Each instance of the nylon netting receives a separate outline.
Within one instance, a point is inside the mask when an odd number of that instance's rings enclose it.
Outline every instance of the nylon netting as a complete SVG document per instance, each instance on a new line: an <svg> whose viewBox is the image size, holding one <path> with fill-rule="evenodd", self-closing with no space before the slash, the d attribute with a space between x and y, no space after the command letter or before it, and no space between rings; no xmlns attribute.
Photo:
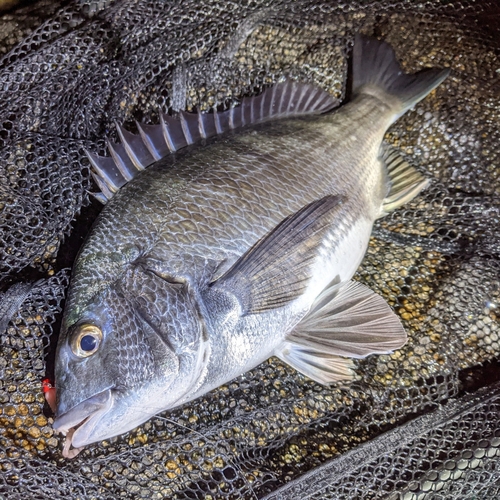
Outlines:
<svg viewBox="0 0 500 500"><path fill-rule="evenodd" d="M402 499L495 498L499 495L500 403L498 381L500 282L500 59L500 8L495 1L272 1L104 1L40 2L5 13L0 19L0 266L2 296L0 300L0 497L9 499L106 498L377 498ZM115 139L114 120L134 131L134 119L157 124L159 110L227 108L285 75L318 84L342 101L345 97L347 64L353 35L359 31L388 40L407 72L427 66L452 67L451 77L392 127L385 138L433 181L431 187L406 206L377 223L366 258L355 276L389 301L401 317L411 340L393 355L374 356L357 363L358 380L350 384L325 388L307 379L274 358L199 400L154 418L129 434L87 447L74 461L61 457L61 438L52 432L52 418L41 391L41 378L52 373L54 352L70 266L100 205L87 194L94 189L84 148L104 155L105 137Z"/></svg>

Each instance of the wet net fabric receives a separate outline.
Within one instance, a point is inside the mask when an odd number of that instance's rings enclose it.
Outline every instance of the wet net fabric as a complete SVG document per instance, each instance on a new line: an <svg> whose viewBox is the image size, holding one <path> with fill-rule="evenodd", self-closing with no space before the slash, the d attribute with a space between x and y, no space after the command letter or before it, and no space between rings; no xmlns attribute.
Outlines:
<svg viewBox="0 0 500 500"><path fill-rule="evenodd" d="M310 499L362 498L385 498L391 500L486 498L497 498L500 493L500 482L483 480L496 475L500 453L500 429L496 417L500 408L500 384L448 403L434 412L421 416L346 453L338 458L331 460L266 496L266 500L280 500L293 498ZM409 470L413 472L409 482Z"/></svg>
<svg viewBox="0 0 500 500"><path fill-rule="evenodd" d="M500 235L500 59L500 8L496 2L338 1L105 2L39 3L5 14L0 19L0 406L0 499L113 498L291 498L488 499L500 496L500 402L499 381ZM452 68L451 77L391 128L385 139L432 180L431 186L413 201L377 223L370 246L356 278L384 297L401 317L410 337L407 346L391 355L373 356L357 363L357 381L327 388L308 380L275 358L193 403L154 418L129 434L90 446L70 462L61 458L62 439L51 431L52 416L45 404L40 382L51 370L70 265L100 206L88 193L95 190L84 149L105 155L105 137L116 139L115 120L134 132L134 120L157 124L159 111L226 109L285 76L321 86L342 102L346 94L346 76L352 37L358 31L388 40L407 72L431 66Z"/></svg>

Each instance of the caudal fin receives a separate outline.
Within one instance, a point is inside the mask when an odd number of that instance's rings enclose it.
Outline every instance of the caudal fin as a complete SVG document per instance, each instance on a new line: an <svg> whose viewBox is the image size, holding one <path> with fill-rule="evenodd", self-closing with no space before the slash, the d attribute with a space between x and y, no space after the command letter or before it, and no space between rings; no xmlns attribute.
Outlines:
<svg viewBox="0 0 500 500"><path fill-rule="evenodd" d="M427 95L443 81L449 74L449 69L428 69L415 74L405 74L396 59L393 49L385 42L361 35L356 35L353 51L352 64L353 94L368 93L379 96L380 91L398 99L394 101L396 119L402 115Z"/></svg>

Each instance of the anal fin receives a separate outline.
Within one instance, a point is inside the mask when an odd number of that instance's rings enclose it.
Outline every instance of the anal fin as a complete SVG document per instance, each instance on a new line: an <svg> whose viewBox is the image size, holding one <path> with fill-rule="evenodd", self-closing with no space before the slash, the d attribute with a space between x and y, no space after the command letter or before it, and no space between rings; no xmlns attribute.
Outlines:
<svg viewBox="0 0 500 500"><path fill-rule="evenodd" d="M363 358L371 354L386 354L403 346L407 339L406 333L399 319L384 299L362 284L352 281L339 288L337 283L328 287L318 296L308 313L286 339L275 355L312 379L325 384L354 377L350 360L339 357L354 358Z"/></svg>
<svg viewBox="0 0 500 500"><path fill-rule="evenodd" d="M412 166L394 149L390 147L385 147L382 157L382 161L385 166L388 177L391 185L389 193L383 202L381 217L396 209L414 198L424 189L428 186L430 181L422 174Z"/></svg>
<svg viewBox="0 0 500 500"><path fill-rule="evenodd" d="M293 368L314 381L325 385L344 380L350 380L355 377L354 364L351 359L320 352L313 349L307 349L295 344L291 342L285 342L275 351L274 355Z"/></svg>

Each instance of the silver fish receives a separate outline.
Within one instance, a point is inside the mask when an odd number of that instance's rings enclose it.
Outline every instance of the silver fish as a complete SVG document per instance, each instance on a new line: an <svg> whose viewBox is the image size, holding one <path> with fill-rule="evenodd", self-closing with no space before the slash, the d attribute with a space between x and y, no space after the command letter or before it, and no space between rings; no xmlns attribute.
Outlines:
<svg viewBox="0 0 500 500"><path fill-rule="evenodd" d="M53 428L68 435L64 455L73 456L70 445L76 448L126 432L160 412L196 398L252 368L273 355L322 384L353 377L352 358L393 351L406 343L404 328L387 303L364 285L350 281L365 254L374 221L418 194L428 181L394 152L381 146L386 129L398 118L443 81L449 71L432 69L411 76L403 73L389 44L357 35L352 53L353 100L335 112L328 112L335 103L327 93L308 85L286 81L254 98L244 100L242 106L220 114L182 114L179 121L163 115L160 126L139 125L140 137L119 128L122 144L110 144L111 159L89 155L106 204L80 252L74 268L56 356L57 417ZM214 135L203 147L182 147Z"/></svg>

